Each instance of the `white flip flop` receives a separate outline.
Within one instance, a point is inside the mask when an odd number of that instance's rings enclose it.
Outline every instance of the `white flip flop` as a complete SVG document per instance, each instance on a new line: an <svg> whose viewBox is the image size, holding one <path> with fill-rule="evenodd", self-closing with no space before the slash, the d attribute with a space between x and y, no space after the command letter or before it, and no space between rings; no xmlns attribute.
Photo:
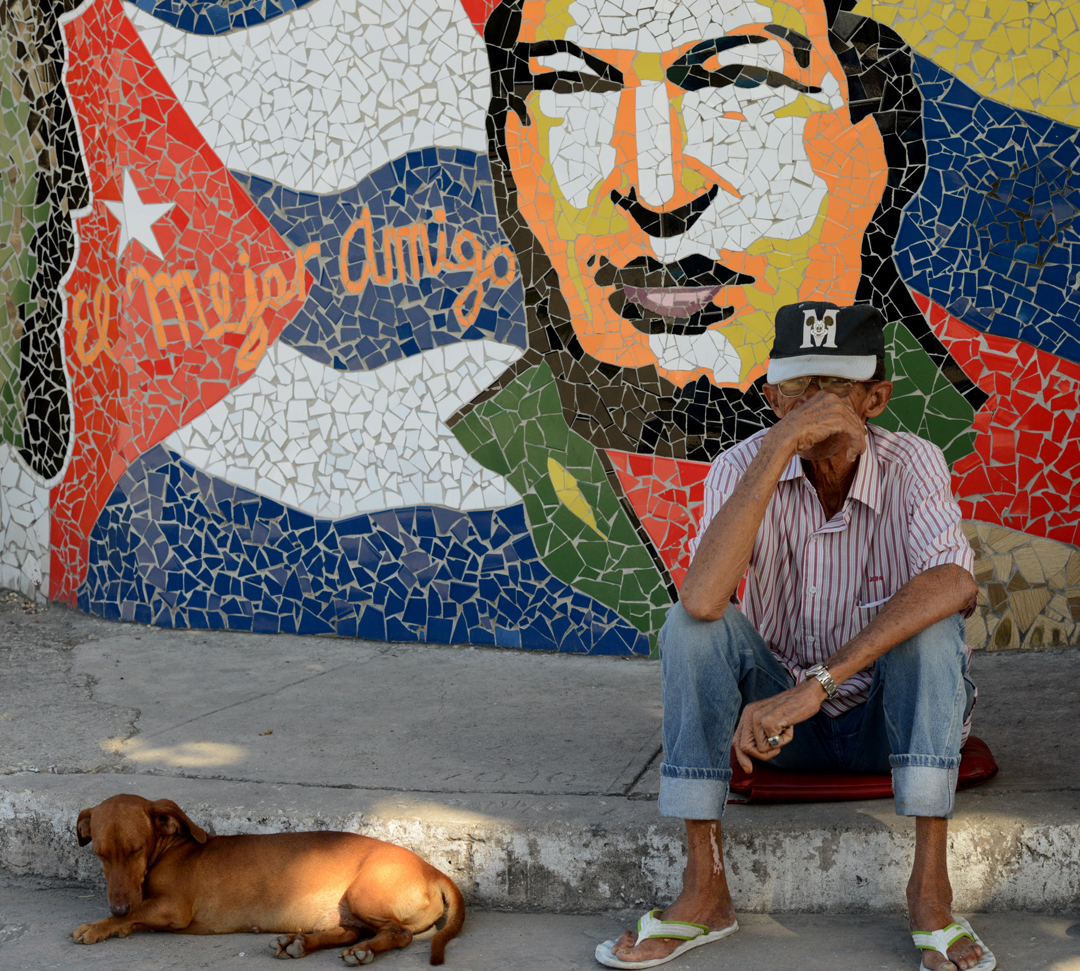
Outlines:
<svg viewBox="0 0 1080 971"><path fill-rule="evenodd" d="M947 948L956 942L961 937L969 937L984 950L978 963L972 971L993 971L996 967L996 957L974 931L968 921L963 918L957 918L954 922L940 930L910 932L915 945L921 951L930 950L937 951L947 957ZM929 971L920 956L919 971Z"/></svg>
<svg viewBox="0 0 1080 971"><path fill-rule="evenodd" d="M609 968L642 969L657 967L673 960L690 950L699 946L717 941L740 929L737 921L728 927L718 931L711 931L707 925L676 921L664 921L659 918L660 910L655 908L639 918L637 926L638 934L635 946L650 938L670 938L684 941L669 954L661 958L635 962L621 961L614 953L615 941L606 941L596 947L595 956L599 963Z"/></svg>

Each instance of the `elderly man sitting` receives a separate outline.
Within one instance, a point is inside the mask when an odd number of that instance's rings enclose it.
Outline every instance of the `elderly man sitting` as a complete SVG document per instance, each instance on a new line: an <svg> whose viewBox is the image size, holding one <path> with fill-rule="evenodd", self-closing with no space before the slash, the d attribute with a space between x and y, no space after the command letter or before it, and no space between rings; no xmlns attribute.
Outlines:
<svg viewBox="0 0 1080 971"><path fill-rule="evenodd" d="M597 947L597 960L610 967L645 968L662 964L693 947L719 939L738 929L722 861L721 826L731 775L728 753L733 742L742 768L752 772L752 758L803 771L892 772L896 813L916 817L916 852L907 892L912 936L928 971L991 971L996 960L966 922L953 919L946 847L962 745L974 699L962 624L976 597L972 553L963 533L943 454L929 441L866 424L886 410L893 386L886 378L881 315L872 307L806 302L780 308L765 392L779 422L719 455L709 473L698 546L680 596L660 634L664 712L660 812L686 820L688 856L682 892L665 911L651 911L632 932ZM742 611L732 604L743 575L747 583Z"/></svg>

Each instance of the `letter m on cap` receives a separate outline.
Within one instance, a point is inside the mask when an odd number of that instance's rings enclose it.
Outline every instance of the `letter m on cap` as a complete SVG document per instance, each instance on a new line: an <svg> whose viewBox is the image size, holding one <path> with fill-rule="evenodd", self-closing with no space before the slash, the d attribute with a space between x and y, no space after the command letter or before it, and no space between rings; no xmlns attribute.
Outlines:
<svg viewBox="0 0 1080 971"><path fill-rule="evenodd" d="M823 317L819 318L814 310L808 308L804 313L804 319L802 348L818 347L835 348L836 320L836 311L828 311L824 313Z"/></svg>

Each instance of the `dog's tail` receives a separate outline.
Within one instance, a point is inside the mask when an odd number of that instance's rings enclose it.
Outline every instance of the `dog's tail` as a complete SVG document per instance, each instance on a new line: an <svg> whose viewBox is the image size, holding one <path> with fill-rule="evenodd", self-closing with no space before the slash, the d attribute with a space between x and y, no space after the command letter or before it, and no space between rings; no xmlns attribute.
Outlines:
<svg viewBox="0 0 1080 971"><path fill-rule="evenodd" d="M447 876L439 870L435 870L437 882L442 895L446 909L446 921L442 929L437 932L432 939L430 965L443 965L445 957L445 949L448 942L458 935L463 927L465 916L465 906L463 897L457 885Z"/></svg>

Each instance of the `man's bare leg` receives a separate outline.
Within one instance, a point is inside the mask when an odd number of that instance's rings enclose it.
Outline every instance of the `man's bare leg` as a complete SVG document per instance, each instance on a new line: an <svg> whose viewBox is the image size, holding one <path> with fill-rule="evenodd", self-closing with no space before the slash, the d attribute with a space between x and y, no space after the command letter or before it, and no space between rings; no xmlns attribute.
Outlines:
<svg viewBox="0 0 1080 971"><path fill-rule="evenodd" d="M726 878L719 821L686 820L688 853L683 888L676 900L662 913L661 918L703 924L716 931L730 926L736 917ZM916 855L907 891L911 930L935 930L952 923L952 893L947 871L947 818L917 817L916 822ZM923 952L923 964L932 971L968 971L976 965L983 951L966 936L952 946L947 957L937 952ZM635 948L636 932L627 930L617 941L614 952L618 959L629 962L665 957L682 942L675 939L650 939Z"/></svg>
<svg viewBox="0 0 1080 971"><path fill-rule="evenodd" d="M940 929L953 922L952 909L952 895L947 866L947 839L948 819L933 817L917 817L915 858L907 890L911 931L927 931ZM936 951L923 951L923 965L931 971L966 971L975 967L983 950L969 938L963 937L950 947L947 957Z"/></svg>
<svg viewBox="0 0 1080 971"><path fill-rule="evenodd" d="M735 913L726 878L721 839L721 826L719 820L686 820L687 838L687 861L682 892L661 915L662 919L683 921L706 925L712 930L723 930L735 922ZM618 959L628 962L656 959L667 955L684 941L668 938L650 939L635 947L636 931L627 931L619 938L613 951Z"/></svg>

